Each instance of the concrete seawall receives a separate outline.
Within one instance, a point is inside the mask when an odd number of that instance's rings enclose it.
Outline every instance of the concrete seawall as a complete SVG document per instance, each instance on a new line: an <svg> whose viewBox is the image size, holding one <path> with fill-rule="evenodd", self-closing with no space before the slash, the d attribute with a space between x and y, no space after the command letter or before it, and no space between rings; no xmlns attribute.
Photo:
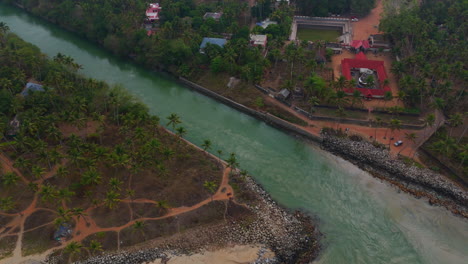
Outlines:
<svg viewBox="0 0 468 264"><path fill-rule="evenodd" d="M260 120L273 127L278 128L286 132L291 134L313 142L320 143L323 139L319 136L314 135L304 130L299 128L292 124L268 113L260 112L245 106L223 96L199 85L188 80L182 77L179 77L179 81L190 88L210 97L222 103L238 110L255 118Z"/></svg>

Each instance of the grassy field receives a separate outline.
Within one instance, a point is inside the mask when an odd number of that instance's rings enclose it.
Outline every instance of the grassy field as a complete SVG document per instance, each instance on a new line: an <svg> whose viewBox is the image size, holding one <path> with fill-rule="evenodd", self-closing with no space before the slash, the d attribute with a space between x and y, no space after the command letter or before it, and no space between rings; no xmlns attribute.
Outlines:
<svg viewBox="0 0 468 264"><path fill-rule="evenodd" d="M297 37L300 40L315 41L319 40L323 40L331 42L337 42L336 38L337 38L341 35L339 31L333 30L314 29L306 28L298 28Z"/></svg>

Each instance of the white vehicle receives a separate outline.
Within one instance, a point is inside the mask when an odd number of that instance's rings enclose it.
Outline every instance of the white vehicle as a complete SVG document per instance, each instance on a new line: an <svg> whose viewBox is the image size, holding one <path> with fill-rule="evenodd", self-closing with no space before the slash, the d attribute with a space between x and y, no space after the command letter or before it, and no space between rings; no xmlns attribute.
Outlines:
<svg viewBox="0 0 468 264"><path fill-rule="evenodd" d="M393 144L397 147L402 145L403 143L404 142L400 140L396 142Z"/></svg>

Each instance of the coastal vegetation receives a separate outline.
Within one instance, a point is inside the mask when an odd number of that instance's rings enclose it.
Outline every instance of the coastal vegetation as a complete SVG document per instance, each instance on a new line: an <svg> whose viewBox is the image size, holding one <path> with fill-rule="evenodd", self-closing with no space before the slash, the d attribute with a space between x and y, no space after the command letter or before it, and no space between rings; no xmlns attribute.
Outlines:
<svg viewBox="0 0 468 264"><path fill-rule="evenodd" d="M8 31L7 24L1 23L0 62L3 66L0 72L2 102L7 104L1 111L0 172L0 260L20 262L33 254L40 254L34 259L50 259L55 263L66 263L91 257L102 258L104 262L116 263L107 256L113 251L131 250L130 246L138 244L138 250L130 262L124 258L121 263L139 263L167 257L168 253L154 248L170 248L172 253L192 252L208 245L223 246L235 244L260 244L273 250L277 261L292 263L299 259L310 260L318 253L318 246L310 219L298 213L292 214L283 210L243 171L238 171L239 163L234 152L227 155L218 150L218 159L208 153L212 146L211 140L205 139L200 150L182 139L188 131L184 127L183 118L175 113L161 119L148 113L148 109L120 87L110 87L104 83L78 75L77 70L81 68L71 57L61 54L49 59L34 46L23 41ZM237 203L229 179L234 180L243 193L242 205ZM36 90L28 89L26 83L43 86ZM159 123L167 124L174 134L161 127ZM221 160L226 155L226 163Z"/></svg>
<svg viewBox="0 0 468 264"><path fill-rule="evenodd" d="M422 1L421 6L414 6L389 13L381 20L380 29L386 33L394 45L392 52L401 59L393 63L392 70L398 79L399 86L402 99L407 105L417 107L423 111L435 110L441 111L447 118L439 132L425 145L425 149L445 162L467 182L468 159L466 157L466 148L468 141L466 136L468 103L466 90L468 78L468 72L465 66L468 53L466 37L468 25L466 17L467 2L459 0L451 0L435 1ZM428 125L441 125L429 120Z"/></svg>
<svg viewBox="0 0 468 264"><path fill-rule="evenodd" d="M81 67L68 56L58 54L50 61L34 46L23 41L8 31L8 26L2 23L0 39L0 62L2 66L0 73L0 98L2 108L0 114L0 224L0 241L18 235L20 224L14 221L18 215L25 217L23 230L32 230L23 236L23 248L25 255L57 245L51 237L55 230L65 224L77 229L83 223L90 229L96 228L89 235L100 232L100 227L124 227L128 223L138 230L149 230L154 225L144 222L148 219L164 216L170 208L193 205L211 197L221 181L222 166L207 154L181 140L185 133L179 117L174 114L167 118L178 135L169 133L159 125L159 117L150 115L146 106L136 100L120 87L110 87L105 83L77 75L76 70ZM108 241L113 232L107 232L100 236L95 236L83 245L96 251L112 248L117 245ZM42 83L43 91L28 91L27 95L21 94L27 82ZM80 244L76 241L65 248L65 253L76 254ZM128 232L129 237L140 237L144 240L152 237L141 232ZM10 252L12 244L2 244L1 252ZM204 188L206 182L210 182L208 190ZM16 120L20 123L16 126L11 120Z"/></svg>

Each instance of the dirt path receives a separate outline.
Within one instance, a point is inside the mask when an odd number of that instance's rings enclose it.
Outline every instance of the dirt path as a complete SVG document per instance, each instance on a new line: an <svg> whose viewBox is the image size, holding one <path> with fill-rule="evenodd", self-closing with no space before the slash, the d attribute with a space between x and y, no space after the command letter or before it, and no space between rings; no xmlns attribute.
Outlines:
<svg viewBox="0 0 468 264"><path fill-rule="evenodd" d="M4 172L12 172L16 174L25 184L28 184L29 182L20 171L13 166L13 162L6 156L5 156L3 152L0 152L0 161L3 167Z"/></svg>
<svg viewBox="0 0 468 264"><path fill-rule="evenodd" d="M353 28L353 33L354 31L353 38L355 40L367 40L370 35L379 33L378 26L380 22L382 11L383 13L383 5L382 0L378 0L375 8L371 10L371 12L365 18L360 18L358 22L352 22Z"/></svg>
<svg viewBox="0 0 468 264"><path fill-rule="evenodd" d="M27 218L39 208L36 207L39 194L35 194L33 201L28 208L17 214L10 214L15 217L13 220L0 230L0 238L7 236L18 236L13 252L13 256L5 259L0 260L0 264L13 264L20 263L31 260L43 260L54 251L63 248L72 241L80 242L87 237L98 232L103 232L116 231L119 239L120 231L133 225L138 221L159 220L169 218L195 210L213 201L226 201L234 197L233 189L229 184L229 177L232 171L227 167L225 162L213 155L208 153L206 154L216 159L223 167L223 173L221 182L216 192L213 196L202 201L190 207L181 207L169 209L165 215L158 217L145 217L132 220L123 225L105 228L99 227L95 221L88 215L95 206L86 209L84 216L74 216L72 217L76 224L72 238L66 243L59 245L37 255L22 256L22 240L24 232L31 230L24 230L24 225ZM123 200L120 202L131 203L152 203L156 204L156 201L145 199L138 199L134 200ZM2 164L9 164L9 168L13 169L11 160L2 154ZM59 164L46 174L45 179L54 176ZM15 169L20 177L24 176L19 171ZM120 239L117 240L117 245L120 246ZM12 232L19 228L19 232ZM42 179L38 184L42 184ZM189 144L198 147L189 142Z"/></svg>
<svg viewBox="0 0 468 264"><path fill-rule="evenodd" d="M390 145L390 151L395 157L399 154L410 157L413 155L426 139L430 137L437 129L437 125L443 124L443 115L437 112L435 125L421 130L416 130L404 129L392 131L388 128L378 128L347 124L343 124L335 122L325 121L316 121L308 119L295 111L291 108L283 104L272 98L266 96L265 100L287 111L297 117L307 122L308 126L304 127L297 125L291 124L301 129L308 131L314 135L319 136L321 129L327 127L344 130L348 127L349 131L349 135L354 134L359 135L366 139L374 139L383 144ZM405 134L415 133L417 137L416 143L414 143L405 139ZM404 140L404 146L396 147L392 144L398 140ZM393 136L394 140L390 140Z"/></svg>

